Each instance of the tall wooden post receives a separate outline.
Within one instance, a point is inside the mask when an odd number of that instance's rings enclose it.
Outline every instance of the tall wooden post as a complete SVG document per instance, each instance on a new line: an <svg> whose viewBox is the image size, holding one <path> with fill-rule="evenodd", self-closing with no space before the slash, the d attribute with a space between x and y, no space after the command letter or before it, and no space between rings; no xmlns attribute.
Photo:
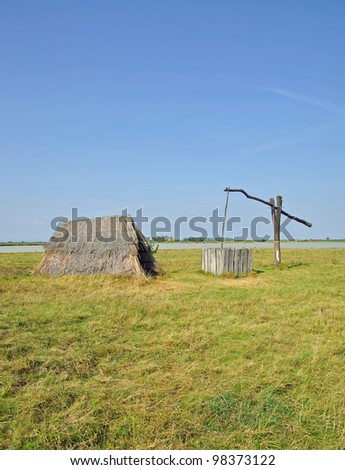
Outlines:
<svg viewBox="0 0 345 470"><path fill-rule="evenodd" d="M276 204L273 197L270 201L272 207L271 209L273 226L274 230L274 264L278 266L281 262L281 256L280 233L281 213L282 209L282 196L278 195L276 199Z"/></svg>

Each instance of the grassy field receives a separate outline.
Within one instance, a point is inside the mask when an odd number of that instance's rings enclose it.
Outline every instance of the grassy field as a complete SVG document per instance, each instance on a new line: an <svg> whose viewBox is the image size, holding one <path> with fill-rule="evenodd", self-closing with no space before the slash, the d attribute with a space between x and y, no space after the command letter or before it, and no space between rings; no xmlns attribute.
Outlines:
<svg viewBox="0 0 345 470"><path fill-rule="evenodd" d="M0 432L1 448L26 449L340 449L345 447L344 423L345 419L344 389L345 250L283 250L283 267L277 270L271 266L272 250L261 249L254 251L254 266L256 273L243 278L217 277L200 272L200 250L162 251L156 255L167 274L158 279L146 282L109 276L48 278L30 274L43 255L38 253L0 254L0 289L2 369L1 427Z"/></svg>

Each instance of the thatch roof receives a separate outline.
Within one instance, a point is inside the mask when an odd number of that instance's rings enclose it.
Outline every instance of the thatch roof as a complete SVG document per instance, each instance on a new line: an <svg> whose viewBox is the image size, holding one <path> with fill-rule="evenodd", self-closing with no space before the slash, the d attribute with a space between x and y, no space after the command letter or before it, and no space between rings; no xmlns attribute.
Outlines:
<svg viewBox="0 0 345 470"><path fill-rule="evenodd" d="M57 276L71 274L105 274L138 276L142 277L155 276L159 273L159 268L152 254L148 243L144 236L135 224L132 218L124 216L114 216L112 217L98 217L94 219L80 219L66 222L61 224L46 246L44 258L38 267L36 272L52 276Z"/></svg>

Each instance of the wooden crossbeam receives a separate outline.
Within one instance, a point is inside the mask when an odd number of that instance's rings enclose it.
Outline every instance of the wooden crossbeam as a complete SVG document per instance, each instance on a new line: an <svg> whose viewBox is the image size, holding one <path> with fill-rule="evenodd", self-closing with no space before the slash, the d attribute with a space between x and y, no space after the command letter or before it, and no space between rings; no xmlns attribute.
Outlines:
<svg viewBox="0 0 345 470"><path fill-rule="evenodd" d="M264 204L272 208L273 209L278 209L278 205L277 207L272 201L266 201L260 198L253 196L249 195L247 192L242 189L233 189L228 187L223 190L226 192L239 192L243 194L249 199L255 200ZM305 225L308 227L312 227L312 224L309 222L296 216L294 216L288 213L279 207L281 213L290 219Z"/></svg>

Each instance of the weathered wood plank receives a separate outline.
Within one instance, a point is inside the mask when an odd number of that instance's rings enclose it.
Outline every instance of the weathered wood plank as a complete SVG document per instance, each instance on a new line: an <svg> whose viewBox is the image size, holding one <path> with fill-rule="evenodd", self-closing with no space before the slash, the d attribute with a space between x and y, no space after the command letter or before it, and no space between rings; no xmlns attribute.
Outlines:
<svg viewBox="0 0 345 470"><path fill-rule="evenodd" d="M239 273L238 265L239 255L239 249L237 249L236 251L235 249L234 256L234 265L233 272L237 274Z"/></svg>
<svg viewBox="0 0 345 470"><path fill-rule="evenodd" d="M216 274L216 266L217 268L216 259L216 249L211 249L210 256L211 256L210 260L211 268L211 272L214 274Z"/></svg>
<svg viewBox="0 0 345 470"><path fill-rule="evenodd" d="M234 251L235 250L231 249L230 248L229 255L228 272L233 272L234 253Z"/></svg>
<svg viewBox="0 0 345 470"><path fill-rule="evenodd" d="M229 261L230 251L231 250L224 250L224 254L223 267L223 271L224 273L228 272Z"/></svg>
<svg viewBox="0 0 345 470"><path fill-rule="evenodd" d="M216 275L220 275L229 272L233 272L237 274L241 274L246 272L250 272L252 268L252 250L245 248L240 249L224 248L204 248L202 251L201 261L202 269L207 272L210 272Z"/></svg>
<svg viewBox="0 0 345 470"><path fill-rule="evenodd" d="M243 250L242 257L242 272L247 272L247 267L248 253L248 249L244 248Z"/></svg>
<svg viewBox="0 0 345 470"><path fill-rule="evenodd" d="M223 274L224 270L223 272L224 254L224 250L220 249L221 250L217 250L217 274L219 275Z"/></svg>

